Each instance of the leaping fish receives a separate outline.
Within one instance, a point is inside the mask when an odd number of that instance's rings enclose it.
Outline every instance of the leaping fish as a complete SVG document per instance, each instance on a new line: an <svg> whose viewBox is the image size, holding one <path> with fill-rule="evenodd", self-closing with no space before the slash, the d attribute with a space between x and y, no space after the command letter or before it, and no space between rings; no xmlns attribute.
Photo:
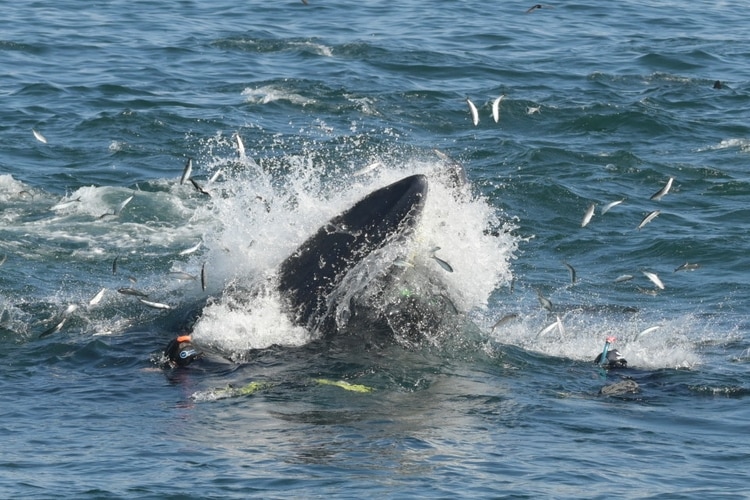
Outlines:
<svg viewBox="0 0 750 500"><path fill-rule="evenodd" d="M654 219L660 214L660 210L654 210L645 216L637 227L636 229L639 230Z"/></svg>
<svg viewBox="0 0 750 500"><path fill-rule="evenodd" d="M452 272L454 271L451 265L445 261L441 259L435 255L435 252L440 249L440 247L436 247L432 250L431 257L431 258L435 260L445 271L453 273Z"/></svg>
<svg viewBox="0 0 750 500"><path fill-rule="evenodd" d="M236 142L238 155L240 159L242 159L246 156L244 144L239 134L240 133L234 133L234 138Z"/></svg>
<svg viewBox="0 0 750 500"><path fill-rule="evenodd" d="M474 103L473 103L467 96L466 101L469 107L471 113L473 125L477 126L479 122L479 116L478 111Z"/></svg>
<svg viewBox="0 0 750 500"><path fill-rule="evenodd" d="M658 201L664 196L668 193L671 188L674 178L670 176L665 186L657 192L653 194L650 198L650 200Z"/></svg>
<svg viewBox="0 0 750 500"><path fill-rule="evenodd" d="M504 94L498 97L493 101L492 108L492 115L495 122L496 123L498 123L500 118L500 105L501 101L505 98Z"/></svg>
<svg viewBox="0 0 750 500"><path fill-rule="evenodd" d="M188 158L181 177L180 184L184 184L185 181L189 179L192 173L193 163L192 158Z"/></svg>
<svg viewBox="0 0 750 500"><path fill-rule="evenodd" d="M664 290L665 288L664 284L663 283L658 276L654 273L646 271L643 271L643 274L656 285L659 289Z"/></svg>
<svg viewBox="0 0 750 500"><path fill-rule="evenodd" d="M563 262L563 263L569 271L571 280L571 284L575 284L576 280L576 271L573 266L568 263L564 261Z"/></svg>
<svg viewBox="0 0 750 500"><path fill-rule="evenodd" d="M701 264L695 263L689 263L687 262L675 268L674 272L683 271L693 271L699 268Z"/></svg>
<svg viewBox="0 0 750 500"><path fill-rule="evenodd" d="M603 215L607 213L610 209L624 202L626 200L622 199L621 200L617 200L609 203L602 208L601 213Z"/></svg>
<svg viewBox="0 0 750 500"><path fill-rule="evenodd" d="M501 318L492 326L491 330L493 331L497 328L505 324L510 321L519 317L519 313L510 313L505 315Z"/></svg>
<svg viewBox="0 0 750 500"><path fill-rule="evenodd" d="M584 215L584 216L581 223L581 227L585 227L591 220L594 215L594 213L596 205L593 202L588 208Z"/></svg>
<svg viewBox="0 0 750 500"><path fill-rule="evenodd" d="M32 128L32 132L34 136L38 141L42 143L47 144L48 141L47 141L46 137L35 129Z"/></svg>
<svg viewBox="0 0 750 500"><path fill-rule="evenodd" d="M167 304L156 302L146 300L142 298L137 299L145 305L152 308L166 310L171 310L173 307Z"/></svg>
<svg viewBox="0 0 750 500"><path fill-rule="evenodd" d="M88 304L89 306L93 306L98 305L104 295L105 291L107 290L106 288L102 288L89 302Z"/></svg>

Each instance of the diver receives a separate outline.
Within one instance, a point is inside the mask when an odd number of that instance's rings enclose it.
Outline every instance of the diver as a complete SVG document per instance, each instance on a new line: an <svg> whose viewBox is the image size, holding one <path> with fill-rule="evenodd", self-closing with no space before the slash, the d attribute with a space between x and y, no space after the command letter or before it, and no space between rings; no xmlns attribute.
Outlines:
<svg viewBox="0 0 750 500"><path fill-rule="evenodd" d="M190 335L180 335L168 343L165 349L164 354L168 365L173 368L180 367L185 367L203 355L203 353L197 350L193 344Z"/></svg>
<svg viewBox="0 0 750 500"><path fill-rule="evenodd" d="M617 349L610 349L611 344L615 342L616 338L614 337L607 337L604 347L601 353L595 358L594 363L606 369L627 368L627 361Z"/></svg>

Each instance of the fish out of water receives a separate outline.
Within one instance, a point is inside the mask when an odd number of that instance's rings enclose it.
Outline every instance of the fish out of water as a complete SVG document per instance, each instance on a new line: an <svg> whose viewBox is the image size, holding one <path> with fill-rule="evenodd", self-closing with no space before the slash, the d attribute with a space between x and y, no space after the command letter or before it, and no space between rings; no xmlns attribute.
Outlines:
<svg viewBox="0 0 750 500"><path fill-rule="evenodd" d="M102 288L88 303L89 306L93 306L98 305L107 289L106 288Z"/></svg>
<svg viewBox="0 0 750 500"><path fill-rule="evenodd" d="M112 273L113 275L117 273L118 267L118 262L119 256L116 256L113 261L112 264Z"/></svg>
<svg viewBox="0 0 750 500"><path fill-rule="evenodd" d="M636 341L643 336L656 330L660 328L662 326L658 325L657 325L650 327L643 330L636 334L633 340Z"/></svg>
<svg viewBox="0 0 750 500"><path fill-rule="evenodd" d="M120 215L120 214L125 207L134 199L134 195L131 195L121 203L115 211L115 215Z"/></svg>
<svg viewBox="0 0 750 500"><path fill-rule="evenodd" d="M237 150L239 158L242 159L246 156L244 144L239 133L234 133L233 136L236 142Z"/></svg>
<svg viewBox="0 0 750 500"><path fill-rule="evenodd" d="M476 126L477 126L479 122L479 116L477 108L473 102L467 97L466 100L468 106L472 117L472 121L475 127Z"/></svg>
<svg viewBox="0 0 750 500"><path fill-rule="evenodd" d="M636 229L639 230L641 229L647 224L660 215L660 210L654 210L645 216L637 227Z"/></svg>
<svg viewBox="0 0 750 500"><path fill-rule="evenodd" d="M146 300L142 298L138 298L139 301L145 305L152 308L156 309L167 310L171 310L172 308L173 307L167 304L156 302Z"/></svg>
<svg viewBox="0 0 750 500"><path fill-rule="evenodd" d="M201 270L201 286L203 291L205 291L207 286L207 279L205 267L205 263L203 263Z"/></svg>
<svg viewBox="0 0 750 500"><path fill-rule="evenodd" d="M621 200L617 200L609 203L602 208L601 213L603 215L607 213L610 209L624 202L626 200L622 199Z"/></svg>
<svg viewBox="0 0 750 500"><path fill-rule="evenodd" d="M129 287L121 287L123 288L118 288L118 292L125 295L129 295L138 297L142 297L144 298L148 297L148 294L139 290Z"/></svg>
<svg viewBox="0 0 750 500"><path fill-rule="evenodd" d="M663 283L658 276L654 273L646 271L643 271L643 274L659 288L660 289L664 291L665 287Z"/></svg>
<svg viewBox="0 0 750 500"><path fill-rule="evenodd" d="M192 178L189 179L189 180L196 190L201 193L210 197L211 196L210 192L207 191L202 187Z"/></svg>
<svg viewBox="0 0 750 500"><path fill-rule="evenodd" d="M571 280L571 284L575 284L577 275L575 268L567 262L563 262L563 263L569 271Z"/></svg>
<svg viewBox="0 0 750 500"><path fill-rule="evenodd" d="M7 254L5 254L0 257L0 266L1 266L6 262L7 258Z"/></svg>
<svg viewBox="0 0 750 500"><path fill-rule="evenodd" d="M619 283L629 281L635 278L633 277L635 276L628 274L624 274L619 276L614 280L615 283Z"/></svg>
<svg viewBox="0 0 750 500"><path fill-rule="evenodd" d="M80 202L81 202L81 198L79 196L78 198L58 203L50 208L51 211L61 210Z"/></svg>
<svg viewBox="0 0 750 500"><path fill-rule="evenodd" d="M193 253L199 249L202 244L202 241L200 241L195 245L187 249L183 250L179 252L179 255L187 255Z"/></svg>
<svg viewBox="0 0 750 500"><path fill-rule="evenodd" d="M699 268L701 264L695 263L691 263L685 262L685 263L681 265L674 269L674 272L685 271L693 271Z"/></svg>
<svg viewBox="0 0 750 500"><path fill-rule="evenodd" d="M500 105L501 101L505 98L504 94L498 97L493 101L492 108L492 115L495 122L496 123L498 123L500 118Z"/></svg>
<svg viewBox="0 0 750 500"><path fill-rule="evenodd" d="M185 181L189 179L192 173L193 166L193 162L192 158L188 158L185 166L180 180L180 184L184 184Z"/></svg>
<svg viewBox="0 0 750 500"><path fill-rule="evenodd" d="M432 251L431 258L433 259L446 271L451 273L454 272L454 271L451 265L445 261L436 256L435 253L439 248L439 247Z"/></svg>
<svg viewBox="0 0 750 500"><path fill-rule="evenodd" d="M596 204L592 203L588 208L585 213L581 223L581 227L584 227L589 224L589 223L594 215Z"/></svg>
<svg viewBox="0 0 750 500"><path fill-rule="evenodd" d="M672 185L674 178L670 176L665 186L650 197L651 200L658 201L664 196L668 193Z"/></svg>
<svg viewBox="0 0 750 500"><path fill-rule="evenodd" d="M545 297L543 295L539 290L536 290L537 295L539 301L543 308L549 311L552 311L553 307L553 305L551 301Z"/></svg>
<svg viewBox="0 0 750 500"><path fill-rule="evenodd" d="M511 321L520 317L518 313L509 313L500 318L496 323L492 326L491 331L493 331L503 325Z"/></svg>
<svg viewBox="0 0 750 500"><path fill-rule="evenodd" d="M526 12L527 14L543 8L545 8L549 9L554 8L554 7L550 5L536 4L527 9Z"/></svg>
<svg viewBox="0 0 750 500"><path fill-rule="evenodd" d="M32 132L34 136L38 141L42 143L47 144L48 141L47 141L46 137L35 129L32 128Z"/></svg>
<svg viewBox="0 0 750 500"><path fill-rule="evenodd" d="M375 162L370 164L357 171L352 174L355 177L364 175L374 170L383 166L382 162L378 161Z"/></svg>

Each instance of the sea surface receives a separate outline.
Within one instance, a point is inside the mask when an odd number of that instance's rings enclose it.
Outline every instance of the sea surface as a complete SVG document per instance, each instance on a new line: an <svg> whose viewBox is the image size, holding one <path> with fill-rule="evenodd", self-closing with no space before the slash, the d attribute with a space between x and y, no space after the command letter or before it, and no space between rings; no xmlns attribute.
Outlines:
<svg viewBox="0 0 750 500"><path fill-rule="evenodd" d="M18 2L4 7L0 47L0 498L748 498L750 494L750 305L750 54L746 4L728 1L555 2L527 13L533 2L326 0L260 2L119 0L86 2ZM329 336L294 325L271 284L278 265L325 222L373 190L415 173L427 175L430 187L422 220L408 247L409 259L390 263L431 285L415 292L443 298L460 320L452 330L422 328L422 341L365 341L376 325L346 323L357 310L336 310L342 333ZM191 327L195 343L217 355L182 369L165 368L161 351L185 326L181 312L207 299L203 315ZM629 363L626 370L604 370L592 362L608 338ZM455 186L444 173L461 164L469 185ZM636 391L609 393L608 387L631 380ZM150 306L117 289L146 293ZM191 160L191 181L180 177ZM478 108L476 126L467 99Z"/></svg>

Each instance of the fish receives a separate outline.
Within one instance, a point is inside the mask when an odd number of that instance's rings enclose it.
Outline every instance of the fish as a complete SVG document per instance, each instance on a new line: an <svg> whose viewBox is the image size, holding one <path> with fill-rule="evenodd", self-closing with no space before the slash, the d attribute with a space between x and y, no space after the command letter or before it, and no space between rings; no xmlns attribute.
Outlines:
<svg viewBox="0 0 750 500"><path fill-rule="evenodd" d="M662 326L660 325L657 325L647 328L636 334L633 340L636 341L642 336L652 332L660 328Z"/></svg>
<svg viewBox="0 0 750 500"><path fill-rule="evenodd" d="M148 297L148 294L139 290L135 289L131 287L122 287L117 289L118 292L125 295L129 295L138 297L142 297L144 298Z"/></svg>
<svg viewBox="0 0 750 500"><path fill-rule="evenodd" d="M635 278L633 277L635 276L628 274L624 274L619 276L614 280L614 283L619 283L629 281Z"/></svg>
<svg viewBox="0 0 750 500"><path fill-rule="evenodd" d="M245 148L243 142L239 134L240 133L234 133L233 136L236 142L237 150L239 158L242 159L246 157Z"/></svg>
<svg viewBox="0 0 750 500"><path fill-rule="evenodd" d="M126 206L133 200L134 196L135 195L131 195L121 203L115 211L114 213L115 215L119 215Z"/></svg>
<svg viewBox="0 0 750 500"><path fill-rule="evenodd" d="M701 264L695 263L690 264L692 263L685 262L685 263L681 265L674 269L674 272L683 271L693 271L699 268Z"/></svg>
<svg viewBox="0 0 750 500"><path fill-rule="evenodd" d="M556 315L556 321L543 329L538 333L536 337L539 337L548 333L557 328L560 333L564 335L564 328L561 321L560 317Z"/></svg>
<svg viewBox="0 0 750 500"><path fill-rule="evenodd" d="M32 128L32 132L34 136L38 141L42 143L47 144L48 141L47 141L46 137L35 129Z"/></svg>
<svg viewBox="0 0 750 500"><path fill-rule="evenodd" d="M0 256L0 266L1 266L6 262L7 258L7 254L3 254L1 258Z"/></svg>
<svg viewBox="0 0 750 500"><path fill-rule="evenodd" d="M142 298L137 299L145 305L152 308L166 310L171 310L173 307L167 304L156 302L146 300Z"/></svg>
<svg viewBox="0 0 750 500"><path fill-rule="evenodd" d="M493 331L497 328L507 323L512 320L519 318L519 314L517 313L509 313L500 318L496 323L492 326L491 331Z"/></svg>
<svg viewBox="0 0 750 500"><path fill-rule="evenodd" d="M660 210L654 210L645 216L637 227L636 229L639 230L658 216L660 215Z"/></svg>
<svg viewBox="0 0 750 500"><path fill-rule="evenodd" d="M51 327L46 330L39 335L39 338L43 338L52 334L57 333L62 329L67 320L67 316L61 319L58 323Z"/></svg>
<svg viewBox="0 0 750 500"><path fill-rule="evenodd" d="M664 284L663 283L658 276L654 273L646 271L643 271L643 274L656 285L659 289L664 290L665 288Z"/></svg>
<svg viewBox="0 0 750 500"><path fill-rule="evenodd" d="M189 179L189 180L197 191L201 193L210 197L211 195L210 193L203 188L192 178Z"/></svg>
<svg viewBox="0 0 750 500"><path fill-rule="evenodd" d="M596 204L592 203L588 208L585 213L581 223L581 227L585 227L591 220L594 215Z"/></svg>
<svg viewBox="0 0 750 500"><path fill-rule="evenodd" d="M205 267L205 263L203 263L201 270L201 286L203 291L205 291L206 290L207 282Z"/></svg>
<svg viewBox="0 0 750 500"><path fill-rule="evenodd" d="M181 177L180 184L184 184L185 181L189 179L192 173L193 163L193 162L192 158L188 158Z"/></svg>
<svg viewBox="0 0 750 500"><path fill-rule="evenodd" d="M474 126L477 126L479 122L479 116L478 111L474 103L473 103L467 96L466 101L469 107L471 113L472 119Z"/></svg>
<svg viewBox="0 0 750 500"><path fill-rule="evenodd" d="M603 215L609 211L612 208L624 202L626 200L624 199L620 199L622 200L617 200L609 203L602 208L601 213Z"/></svg>
<svg viewBox="0 0 750 500"><path fill-rule="evenodd" d="M199 249L202 244L202 241L200 241L195 245L187 249L183 250L179 252L179 255L187 255L193 253Z"/></svg>
<svg viewBox="0 0 750 500"><path fill-rule="evenodd" d="M454 272L452 266L445 261L441 259L433 254L431 257L433 259L446 271L451 273Z"/></svg>
<svg viewBox="0 0 750 500"><path fill-rule="evenodd" d="M190 274L182 271L173 271L168 274L173 277L180 280L193 280L197 279L196 276Z"/></svg>
<svg viewBox="0 0 750 500"><path fill-rule="evenodd" d="M78 198L66 201L61 202L51 207L50 210L55 211L64 209L76 203L81 202L81 198L79 196Z"/></svg>
<svg viewBox="0 0 750 500"><path fill-rule="evenodd" d="M538 290L536 290L538 298L539 301L543 308L549 311L552 311L553 307L553 305L551 301L542 295L542 293Z"/></svg>
<svg viewBox="0 0 750 500"><path fill-rule="evenodd" d="M206 185L209 185L215 182L218 178L223 172L223 169L219 168L209 179Z"/></svg>
<svg viewBox="0 0 750 500"><path fill-rule="evenodd" d="M113 275L117 273L119 255L115 257L112 263L112 273Z"/></svg>
<svg viewBox="0 0 750 500"><path fill-rule="evenodd" d="M566 266L569 271L571 279L571 284L575 284L576 280L576 271L573 266L566 262L562 263Z"/></svg>
<svg viewBox="0 0 750 500"><path fill-rule="evenodd" d="M527 14L539 9L546 8L554 8L553 6L540 4L536 4L527 9L526 12Z"/></svg>
<svg viewBox="0 0 750 500"><path fill-rule="evenodd" d="M353 173L352 175L356 177L364 175L376 169L377 168L382 167L382 162L378 161L377 161Z"/></svg>
<svg viewBox="0 0 750 500"><path fill-rule="evenodd" d="M492 108L492 115L495 122L496 123L498 123L500 118L500 105L501 101L505 98L504 94L498 97L493 101Z"/></svg>
<svg viewBox="0 0 750 500"><path fill-rule="evenodd" d="M93 306L98 305L107 289L106 288L102 288L88 303L89 306Z"/></svg>
<svg viewBox="0 0 750 500"><path fill-rule="evenodd" d="M670 176L665 186L650 197L650 200L658 201L664 196L668 193L672 185L674 178Z"/></svg>
<svg viewBox="0 0 750 500"><path fill-rule="evenodd" d="M526 108L526 112L529 116L530 115L537 113L540 113L541 109L541 106L538 106L534 107L528 107Z"/></svg>

